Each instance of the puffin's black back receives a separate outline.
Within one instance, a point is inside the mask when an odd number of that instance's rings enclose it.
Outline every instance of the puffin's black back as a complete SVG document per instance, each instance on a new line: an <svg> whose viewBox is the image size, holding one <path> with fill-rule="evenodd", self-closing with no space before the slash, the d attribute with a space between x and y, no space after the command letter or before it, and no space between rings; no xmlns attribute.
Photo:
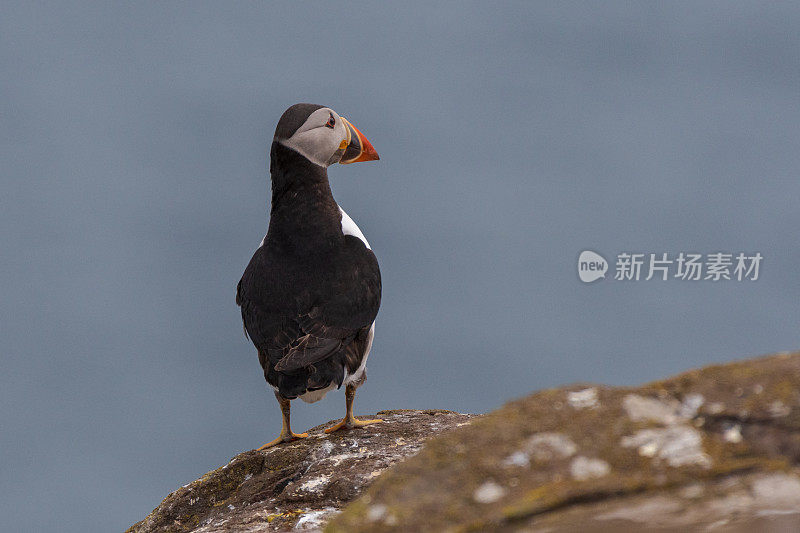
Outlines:
<svg viewBox="0 0 800 533"><path fill-rule="evenodd" d="M301 155L274 141L271 150L272 201L269 229L263 245L255 252L238 285L236 304L240 305L245 329L258 351L265 377L285 398L294 398L308 391L324 388L331 383L341 386L345 368L350 375L356 372L366 354L369 331L380 307L381 281L377 258L357 237L342 234L341 211L332 196L325 168L315 165ZM323 106L299 104L287 110L276 129L276 139L300 127L310 113Z"/></svg>

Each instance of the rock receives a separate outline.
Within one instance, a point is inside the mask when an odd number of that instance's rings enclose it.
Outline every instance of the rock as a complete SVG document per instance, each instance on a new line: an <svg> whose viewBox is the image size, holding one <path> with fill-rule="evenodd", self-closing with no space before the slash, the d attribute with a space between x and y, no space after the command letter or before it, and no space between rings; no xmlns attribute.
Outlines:
<svg viewBox="0 0 800 533"><path fill-rule="evenodd" d="M131 533L160 532L240 532L302 530L318 530L348 502L357 496L386 469L397 462L418 453L424 440L432 436L469 423L473 416L442 410L396 410L377 413L384 422L349 431L342 431L327 435L322 432L336 420L309 430L309 438L282 445L263 451L248 451L234 457L228 464L173 492L146 518L127 530ZM372 509L370 517L385 523L384 519Z"/></svg>
<svg viewBox="0 0 800 533"><path fill-rule="evenodd" d="M630 530L687 531L800 531L800 352L708 367L635 388L582 385L543 390L481 417L444 411L385 411L378 414L385 422L349 432L324 435L322 426L312 429L310 438L261 452L251 451L236 456L229 464L170 494L147 518L131 527L129 532L245 532L325 529L328 533L399 531L626 531Z"/></svg>
<svg viewBox="0 0 800 533"><path fill-rule="evenodd" d="M514 402L467 425L427 441L422 451L383 473L368 490L328 523L327 532L438 531L624 531L628 530L691 531L711 529L722 531L800 531L800 353L774 356L696 370L637 388L615 388L596 385L546 390Z"/></svg>

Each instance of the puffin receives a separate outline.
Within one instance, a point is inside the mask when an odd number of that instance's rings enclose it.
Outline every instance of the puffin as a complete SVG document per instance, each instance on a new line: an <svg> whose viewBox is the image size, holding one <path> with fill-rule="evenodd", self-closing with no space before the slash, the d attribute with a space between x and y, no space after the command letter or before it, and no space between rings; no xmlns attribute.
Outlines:
<svg viewBox="0 0 800 533"><path fill-rule="evenodd" d="M362 231L333 198L326 168L335 163L345 164L379 160L378 154L364 135L348 120L329 107L301 102L289 107L279 119L270 149L271 205L267 232L248 264L237 286L236 303L240 307L245 335L255 346L265 379L273 389L282 414L280 436L257 449L261 450L283 443L307 437L307 433L293 433L290 424L290 401L298 398L309 403L319 401L331 390L345 387L345 417L325 433L361 427L383 421L379 419L359 420L352 415L356 389L366 381L366 362L372 346L376 319L381 301L381 277L377 259Z"/></svg>

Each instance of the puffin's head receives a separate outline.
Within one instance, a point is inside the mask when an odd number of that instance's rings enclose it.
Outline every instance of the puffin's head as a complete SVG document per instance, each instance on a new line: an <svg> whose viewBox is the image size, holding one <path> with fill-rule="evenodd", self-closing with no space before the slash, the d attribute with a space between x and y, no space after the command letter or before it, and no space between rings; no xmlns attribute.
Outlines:
<svg viewBox="0 0 800 533"><path fill-rule="evenodd" d="M300 103L289 107L282 115L276 128L274 141L299 153L315 164L325 167L335 163L347 164L356 162L378 160L378 155L372 145L354 125L331 109L320 105Z"/></svg>

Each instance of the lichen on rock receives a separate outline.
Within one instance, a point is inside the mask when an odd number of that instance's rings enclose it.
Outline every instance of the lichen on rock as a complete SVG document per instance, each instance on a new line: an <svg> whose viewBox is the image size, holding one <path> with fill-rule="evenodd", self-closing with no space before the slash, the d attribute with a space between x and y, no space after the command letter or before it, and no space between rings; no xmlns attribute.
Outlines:
<svg viewBox="0 0 800 533"><path fill-rule="evenodd" d="M328 524L327 532L436 531L606 531L654 528L670 531L731 527L739 531L800 529L800 353L780 355L694 370L669 379L634 388L615 388L598 385L546 390L508 404L465 427L428 441L420 454L389 469L365 493ZM365 500L382 508L392 521L364 522Z"/></svg>
<svg viewBox="0 0 800 533"><path fill-rule="evenodd" d="M173 492L147 518L128 529L131 533L320 530L329 532L438 531L605 531L653 529L682 532L712 528L724 531L800 531L800 354L781 355L707 367L639 387L611 387L587 384L545 390L512 402L485 416L464 415L447 411L386 411L379 414L386 422L350 432L325 435L322 426L312 429L310 438L258 452L241 453L228 464Z"/></svg>
<svg viewBox="0 0 800 533"><path fill-rule="evenodd" d="M322 431L333 422L311 429L309 438L282 445L262 451L248 451L234 457L228 464L173 492L142 521L129 528L128 533L171 532L194 532L203 533L261 531L318 530L348 502L363 492L385 469L419 451L425 439L467 423L474 417L444 410L394 410L377 413L383 422L354 430L338 432L328 435Z"/></svg>

